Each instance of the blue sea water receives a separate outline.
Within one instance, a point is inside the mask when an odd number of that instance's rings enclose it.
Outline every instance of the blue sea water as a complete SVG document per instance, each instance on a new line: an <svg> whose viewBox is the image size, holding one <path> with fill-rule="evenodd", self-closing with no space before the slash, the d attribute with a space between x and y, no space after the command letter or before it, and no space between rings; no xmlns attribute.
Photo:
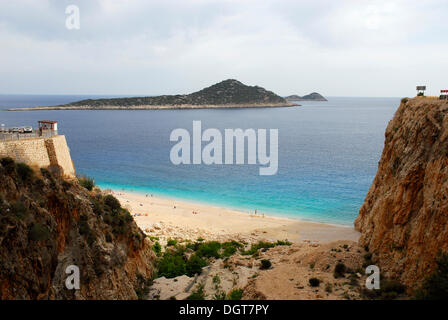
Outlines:
<svg viewBox="0 0 448 320"><path fill-rule="evenodd" d="M65 134L78 173L93 177L98 185L104 188L124 189L167 197L207 203L249 211L256 209L260 212L315 221L348 225L352 225L375 175L384 142L384 131L399 103L399 98L354 98L330 97L328 102L301 102L302 106L290 108L254 109L149 110L49 111L11 112L0 110L0 122L7 126L30 125L36 126L38 120L58 120L60 133ZM213 128L223 130L227 128L279 129L279 160L278 173L273 176L259 176L259 165L173 165L169 157L171 147L175 144L169 140L172 129L184 128L191 132L193 120L202 120L202 129ZM58 104L97 96L0 95L0 108Z"/></svg>

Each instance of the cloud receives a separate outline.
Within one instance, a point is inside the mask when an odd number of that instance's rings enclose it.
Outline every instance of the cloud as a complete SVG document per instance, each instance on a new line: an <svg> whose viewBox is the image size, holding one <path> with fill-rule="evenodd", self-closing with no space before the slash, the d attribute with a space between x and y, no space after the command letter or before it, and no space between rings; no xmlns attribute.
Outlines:
<svg viewBox="0 0 448 320"><path fill-rule="evenodd" d="M116 94L153 94L190 92L227 78L236 78L249 84L257 84L284 95L293 93L304 94L310 91L319 91L326 95L367 96L391 96L412 95L416 83L424 82L434 88L443 85L442 71L448 67L443 54L447 48L443 36L448 30L448 24L442 15L448 8L446 1L433 0L421 1L343 0L339 1L241 0L167 0L163 1L123 0L18 0L14 1L0 0L0 65L2 93L93 93ZM65 7L70 4L78 4L81 14L81 29L77 31L65 29Z"/></svg>

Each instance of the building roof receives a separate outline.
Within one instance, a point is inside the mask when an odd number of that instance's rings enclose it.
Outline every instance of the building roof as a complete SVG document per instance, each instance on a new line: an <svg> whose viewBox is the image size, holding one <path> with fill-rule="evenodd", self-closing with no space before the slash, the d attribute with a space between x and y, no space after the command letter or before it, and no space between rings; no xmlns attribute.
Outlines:
<svg viewBox="0 0 448 320"><path fill-rule="evenodd" d="M41 123L45 123L54 124L59 123L57 121L45 120L40 120L37 122Z"/></svg>

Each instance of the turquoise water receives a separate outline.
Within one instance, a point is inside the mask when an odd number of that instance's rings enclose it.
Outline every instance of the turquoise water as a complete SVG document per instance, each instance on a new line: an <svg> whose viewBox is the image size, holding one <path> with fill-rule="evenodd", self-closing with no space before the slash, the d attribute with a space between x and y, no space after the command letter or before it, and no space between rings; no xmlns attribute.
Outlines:
<svg viewBox="0 0 448 320"><path fill-rule="evenodd" d="M356 217L376 172L384 141L384 131L399 103L399 98L329 98L329 102L302 102L302 106L293 108L212 110L66 111L0 112L0 122L10 126L34 124L43 119L59 120L59 132L66 135L77 172L95 178L97 184L104 188L125 189L137 192L201 202L227 207L260 212L315 221L351 225ZM173 165L169 158L170 150L174 143L169 141L171 130L183 127L191 132L193 120L201 120L203 129L216 127L222 131L226 128L279 129L279 158L278 173L273 176L262 176L258 175L259 165ZM0 107L16 107L64 103L94 96L0 96Z"/></svg>

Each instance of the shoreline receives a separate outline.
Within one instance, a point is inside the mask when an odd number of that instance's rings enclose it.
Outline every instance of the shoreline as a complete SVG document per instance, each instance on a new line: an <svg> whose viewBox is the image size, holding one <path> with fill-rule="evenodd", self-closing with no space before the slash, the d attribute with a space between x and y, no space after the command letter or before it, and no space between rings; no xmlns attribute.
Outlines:
<svg viewBox="0 0 448 320"><path fill-rule="evenodd" d="M289 102L287 103L282 103L274 104L270 103L266 104L261 103L257 104L231 104L209 105L141 105L119 106L113 105L91 106L87 105L77 106L66 106L62 105L50 106L42 106L18 108L13 108L3 109L6 111L32 111L55 110L177 110L200 109L234 109L257 108L272 108L291 107L300 106L300 104Z"/></svg>
<svg viewBox="0 0 448 320"><path fill-rule="evenodd" d="M359 233L350 226L330 224L262 214L249 213L243 211L179 199L172 199L156 196L146 195L138 192L109 189L112 194L121 202L122 206L130 211L137 224L147 235L159 238L162 243L171 238L179 240L190 240L194 241L200 238L207 240L215 240L224 241L233 239L247 242L287 240L295 243L306 242L312 242L325 243L340 240L347 240L358 241Z"/></svg>

